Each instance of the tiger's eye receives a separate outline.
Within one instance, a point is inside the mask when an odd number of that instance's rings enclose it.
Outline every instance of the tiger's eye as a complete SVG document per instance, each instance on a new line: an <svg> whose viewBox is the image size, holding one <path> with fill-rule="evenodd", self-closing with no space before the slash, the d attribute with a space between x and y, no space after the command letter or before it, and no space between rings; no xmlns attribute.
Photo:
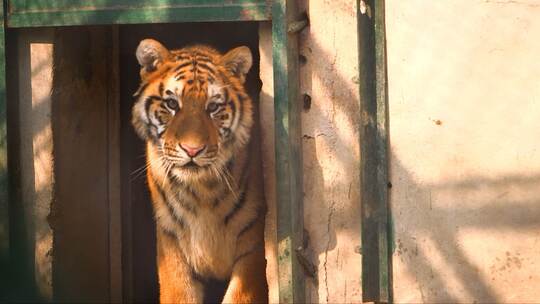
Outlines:
<svg viewBox="0 0 540 304"><path fill-rule="evenodd" d="M218 104L214 102L210 102L207 106L207 111L213 113L211 112L215 112L219 107L219 105Z"/></svg>
<svg viewBox="0 0 540 304"><path fill-rule="evenodd" d="M164 100L167 106L168 107L173 110L176 111L178 110L178 103L175 99L169 98Z"/></svg>

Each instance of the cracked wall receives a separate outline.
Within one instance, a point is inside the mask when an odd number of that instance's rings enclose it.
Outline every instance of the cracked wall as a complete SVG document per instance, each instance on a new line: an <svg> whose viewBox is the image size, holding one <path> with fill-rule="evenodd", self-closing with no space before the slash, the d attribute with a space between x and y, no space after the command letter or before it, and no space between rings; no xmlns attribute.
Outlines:
<svg viewBox="0 0 540 304"><path fill-rule="evenodd" d="M299 36L299 53L305 57L305 63L300 65L300 92L311 97L310 103L305 102L302 117L304 177L304 214L305 228L310 237L311 260L318 267L314 278L308 278L306 284L306 298L307 302L338 303L361 302L361 257L358 253L361 232L359 196L359 121L358 62L356 1L338 1L302 1L301 11L305 10L309 14L310 26Z"/></svg>
<svg viewBox="0 0 540 304"><path fill-rule="evenodd" d="M306 275L306 302L332 303L361 302L361 271L360 238L361 230L359 196L359 146L358 134L359 118L358 61L356 1L299 1L301 11L307 11L311 24L299 34L300 70L300 100L305 106L302 114L304 189L304 225L310 239L307 257L315 267L316 273L311 277ZM278 299L275 268L274 243L269 240L275 232L275 223L271 220L275 211L275 201L273 180L273 119L271 57L271 31L268 25L262 25L260 33L261 57L261 77L263 84L261 99L261 117L264 165L267 196L270 205L267 223L267 257L269 264L270 301L276 303Z"/></svg>
<svg viewBox="0 0 540 304"><path fill-rule="evenodd" d="M391 162L391 204L394 227L393 277L395 301L399 303L472 302L538 303L540 299L540 176L540 124L538 120L540 112L540 64L537 57L540 52L540 3L536 1L445 0L441 1L412 0L408 1L387 1L386 14L387 25Z"/></svg>

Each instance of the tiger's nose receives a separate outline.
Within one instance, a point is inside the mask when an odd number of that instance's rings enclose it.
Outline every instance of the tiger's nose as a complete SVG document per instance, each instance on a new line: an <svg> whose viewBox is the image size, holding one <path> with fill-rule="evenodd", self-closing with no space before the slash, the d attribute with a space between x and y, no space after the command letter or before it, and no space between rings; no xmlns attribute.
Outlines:
<svg viewBox="0 0 540 304"><path fill-rule="evenodd" d="M207 145L202 145L195 147L187 143L181 143L180 146L190 157L194 157L200 153L206 146Z"/></svg>

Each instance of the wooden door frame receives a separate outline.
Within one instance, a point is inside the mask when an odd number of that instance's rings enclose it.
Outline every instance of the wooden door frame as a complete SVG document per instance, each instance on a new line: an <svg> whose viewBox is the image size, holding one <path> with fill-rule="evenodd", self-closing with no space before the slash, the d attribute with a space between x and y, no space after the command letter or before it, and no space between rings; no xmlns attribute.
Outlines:
<svg viewBox="0 0 540 304"><path fill-rule="evenodd" d="M298 56L296 35L289 32L290 23L296 20L295 0L276 0L271 3L267 1L250 5L245 1L238 5L220 6L194 6L146 8L113 8L106 10L10 11L8 1L3 1L3 7L8 8L6 15L2 10L0 13L3 18L0 33L0 68L0 159L7 159L6 126L5 70L4 37L5 28L55 27L81 25L105 25L172 22L232 21L273 21L273 46L275 89L276 155L277 189L277 205L279 225L278 232L278 248L280 260L278 265L280 298L283 302L304 302L303 274L294 254L294 249L302 243L303 220L301 147L300 110L298 106ZM8 183L7 160L6 167L0 167L0 198L5 197L6 203L9 188ZM6 211L6 215L0 212L0 223L8 229L7 204L1 204L1 211ZM9 241L3 239L0 244L0 255L9 253ZM114 159L118 158L117 151L108 151ZM117 282L111 282L111 286L122 286ZM114 214L118 214L118 210L111 210ZM112 273L117 273L115 269L111 268ZM114 278L120 280L116 274Z"/></svg>

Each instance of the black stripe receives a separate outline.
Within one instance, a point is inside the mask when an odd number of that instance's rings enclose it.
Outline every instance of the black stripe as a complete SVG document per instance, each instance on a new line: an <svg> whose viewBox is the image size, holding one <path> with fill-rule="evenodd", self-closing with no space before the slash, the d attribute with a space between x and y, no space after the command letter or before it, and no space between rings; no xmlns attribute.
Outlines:
<svg viewBox="0 0 540 304"><path fill-rule="evenodd" d="M185 96L186 87L185 84L182 88L181 97L184 98Z"/></svg>
<svg viewBox="0 0 540 304"><path fill-rule="evenodd" d="M227 225L230 220L245 204L246 199L245 192L246 191L242 191L239 198L238 199L234 204L234 205L232 208L225 217L224 220L225 225Z"/></svg>
<svg viewBox="0 0 540 304"><path fill-rule="evenodd" d="M159 94L162 98L163 95L163 93L164 87L163 83L162 81L159 85Z"/></svg>
<svg viewBox="0 0 540 304"><path fill-rule="evenodd" d="M232 111L233 117L233 121L234 119L235 114L236 116L236 106L234 102L235 101L231 99L231 100L228 101L229 106L230 105ZM225 95L227 98L228 100L229 94L226 89L225 91L224 89Z"/></svg>
<svg viewBox="0 0 540 304"><path fill-rule="evenodd" d="M156 111L156 118L161 125L164 125L165 123L162 118L164 116L170 115L170 112L168 110L164 109L160 109Z"/></svg>
<svg viewBox="0 0 540 304"><path fill-rule="evenodd" d="M149 95L151 96L146 97L151 99L154 100L161 100L163 99L159 96L155 95Z"/></svg>
<svg viewBox="0 0 540 304"><path fill-rule="evenodd" d="M198 62L212 63L212 59L208 57L204 56L197 56L196 58Z"/></svg>
<svg viewBox="0 0 540 304"><path fill-rule="evenodd" d="M182 207L187 211L195 215L197 214L197 211L196 206L185 201L186 199L190 199L195 203L199 201L198 195L195 192L189 185L178 179L169 171L169 175L168 177L171 182L178 188L184 190L183 192L191 196L191 198L184 197L184 199L180 198L179 197L179 201Z"/></svg>
<svg viewBox="0 0 540 304"><path fill-rule="evenodd" d="M226 88L223 92L224 104L227 104L229 101L229 93L227 89Z"/></svg>
<svg viewBox="0 0 540 304"><path fill-rule="evenodd" d="M185 78L184 74L188 71L183 70L179 71L177 74L176 73L174 77L178 80L180 79L184 79Z"/></svg>
<svg viewBox="0 0 540 304"><path fill-rule="evenodd" d="M155 139L153 132L151 131L155 131L156 134L157 132L157 126L156 128L153 124L147 123L146 126L146 137L150 139L154 144L156 144L158 143L156 137Z"/></svg>
<svg viewBox="0 0 540 304"><path fill-rule="evenodd" d="M176 61L183 60L189 60L191 57L188 55L184 53L182 54L180 54L176 55L175 59Z"/></svg>
<svg viewBox="0 0 540 304"><path fill-rule="evenodd" d="M149 84L150 83L145 83L141 85L134 94L133 97L137 97L141 95L142 92L146 89Z"/></svg>
<svg viewBox="0 0 540 304"><path fill-rule="evenodd" d="M245 97L243 93L239 93L238 95L237 93L237 96L239 100L239 102L243 102L246 101L247 97L246 95Z"/></svg>
<svg viewBox="0 0 540 304"><path fill-rule="evenodd" d="M158 190L158 194L161 196L162 200L165 204L166 205L169 212L175 221L184 229L186 226L185 221L175 212L174 208L167 199L167 197L163 189L156 184L155 180L152 178L150 179L152 182L154 187Z"/></svg>
<svg viewBox="0 0 540 304"><path fill-rule="evenodd" d="M238 113L239 117L238 121L241 123L243 116L243 107L245 106L242 104L248 100L243 96L243 93L237 93L236 95L238 99L239 105Z"/></svg>
<svg viewBox="0 0 540 304"><path fill-rule="evenodd" d="M201 53L196 53L194 54L197 60L208 62L212 62L212 59L206 55Z"/></svg>
<svg viewBox="0 0 540 304"><path fill-rule="evenodd" d="M158 136L158 138L162 138L162 137L166 130L166 129L165 127L162 131L157 134Z"/></svg>
<svg viewBox="0 0 540 304"><path fill-rule="evenodd" d="M228 191L230 190L226 187L222 187L220 192L215 196L218 197L214 200L213 205L214 208L218 206L221 201L223 200L223 196L225 195L226 191Z"/></svg>
<svg viewBox="0 0 540 304"><path fill-rule="evenodd" d="M243 227L240 231L237 236L237 238L239 238L245 233L251 229L256 224L260 217L261 213L258 210L256 216Z"/></svg>
<svg viewBox="0 0 540 304"><path fill-rule="evenodd" d="M198 63L197 67L200 69L202 69L206 71L210 74L215 77L215 70L208 65L204 63Z"/></svg>
<svg viewBox="0 0 540 304"><path fill-rule="evenodd" d="M255 252L256 250L256 245L255 248L253 248L242 254L236 257L233 264L233 267L243 258Z"/></svg>
<svg viewBox="0 0 540 304"><path fill-rule="evenodd" d="M219 184L219 180L216 178L211 178L210 180L206 181L206 183L204 185L206 188L211 190L215 188Z"/></svg>
<svg viewBox="0 0 540 304"><path fill-rule="evenodd" d="M172 175L172 172L169 171L169 178L177 185L181 188L185 190L187 190L187 192L193 196L193 199L198 201L199 200L198 196L189 184L187 184L183 181L179 179Z"/></svg>
<svg viewBox="0 0 540 304"><path fill-rule="evenodd" d="M149 111L153 101L156 100L161 100L161 98L157 96L153 95L152 96L148 96L145 101L145 111L148 118L149 118L150 115Z"/></svg>
<svg viewBox="0 0 540 304"><path fill-rule="evenodd" d="M183 68L184 68L192 64L192 62L191 61L187 61L187 62L182 63L176 67L173 71L176 72Z"/></svg>
<svg viewBox="0 0 540 304"><path fill-rule="evenodd" d="M219 70L218 71L218 72L220 76L221 77L223 82L227 83L229 82L228 79L229 79L225 72L224 73L221 69Z"/></svg>
<svg viewBox="0 0 540 304"><path fill-rule="evenodd" d="M145 111L148 118L149 118L149 113L150 107L153 101L154 100L150 97L148 97L147 99L146 97L145 104Z"/></svg>
<svg viewBox="0 0 540 304"><path fill-rule="evenodd" d="M252 153L247 153L246 159L243 165L242 171L242 174L239 180L242 187L244 187L248 180L249 171L248 168L250 165L251 161Z"/></svg>
<svg viewBox="0 0 540 304"><path fill-rule="evenodd" d="M157 228L160 229L164 232L164 234L172 238L176 239L179 236L174 231L161 227Z"/></svg>
<svg viewBox="0 0 540 304"><path fill-rule="evenodd" d="M229 171L232 171L233 167L235 163L234 157L232 160L231 158L228 162L227 160L226 167Z"/></svg>

